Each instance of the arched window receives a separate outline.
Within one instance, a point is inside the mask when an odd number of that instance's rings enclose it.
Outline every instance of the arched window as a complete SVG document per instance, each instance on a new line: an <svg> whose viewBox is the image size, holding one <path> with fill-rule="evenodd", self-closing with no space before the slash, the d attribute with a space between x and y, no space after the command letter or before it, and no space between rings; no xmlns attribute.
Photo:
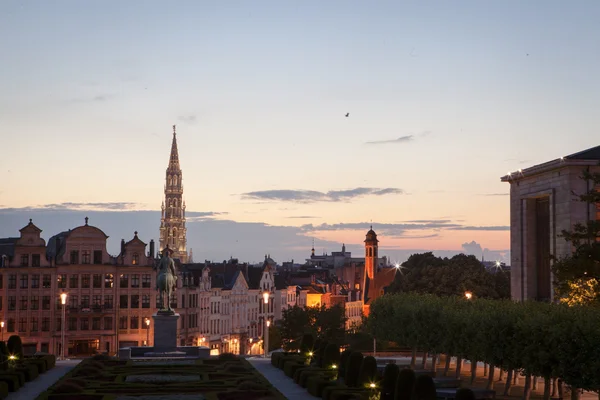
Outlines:
<svg viewBox="0 0 600 400"><path fill-rule="evenodd" d="M169 174L168 179L168 186L172 186L172 178Z"/></svg>
<svg viewBox="0 0 600 400"><path fill-rule="evenodd" d="M173 178L173 184L175 187L178 183L176 182L178 182L178 178L176 174Z"/></svg>

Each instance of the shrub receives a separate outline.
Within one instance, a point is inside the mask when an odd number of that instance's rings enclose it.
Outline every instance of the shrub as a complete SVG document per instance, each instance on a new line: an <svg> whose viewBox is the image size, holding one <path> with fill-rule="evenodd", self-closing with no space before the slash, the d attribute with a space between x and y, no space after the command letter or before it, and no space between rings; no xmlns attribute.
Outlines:
<svg viewBox="0 0 600 400"><path fill-rule="evenodd" d="M264 389L264 385L254 381L248 380L244 380L246 381L242 381L238 386L238 390L262 390Z"/></svg>
<svg viewBox="0 0 600 400"><path fill-rule="evenodd" d="M218 357L219 360L239 360L239 356L236 355L231 353L222 353L224 354L220 354Z"/></svg>
<svg viewBox="0 0 600 400"><path fill-rule="evenodd" d="M22 385L21 385L18 377L13 374L7 374L4 373L0 374L0 382L5 383L8 387L9 392L14 392L18 390Z"/></svg>
<svg viewBox="0 0 600 400"><path fill-rule="evenodd" d="M29 382L37 378L39 375L38 369L36 365L30 364L20 364L14 369L17 371L24 373L26 382Z"/></svg>
<svg viewBox="0 0 600 400"><path fill-rule="evenodd" d="M307 383L307 387L308 393L316 397L321 397L323 392L324 388L328 386L337 386L336 382L323 376L316 375L308 378Z"/></svg>
<svg viewBox="0 0 600 400"><path fill-rule="evenodd" d="M415 400L436 400L437 397L435 384L433 380L430 376L426 375L421 375L416 378L414 388L414 396Z"/></svg>
<svg viewBox="0 0 600 400"><path fill-rule="evenodd" d="M9 355L13 355L17 357L18 360L23 360L23 351L22 342L20 336L16 335L11 335L8 340L7 345Z"/></svg>
<svg viewBox="0 0 600 400"><path fill-rule="evenodd" d="M350 387L357 387L358 383L358 379L361 366L363 359L363 354L359 352L353 352L349 357L347 362L345 374L344 379L346 385Z"/></svg>
<svg viewBox="0 0 600 400"><path fill-rule="evenodd" d="M415 372L411 369L402 369L399 373L396 383L394 394L394 400L411 400L412 394L414 387L416 379Z"/></svg>
<svg viewBox="0 0 600 400"><path fill-rule="evenodd" d="M85 386L86 386L86 382L82 379L71 378L57 384L52 390L53 393L61 394L66 393L64 394L71 393L79 393L84 390Z"/></svg>
<svg viewBox="0 0 600 400"><path fill-rule="evenodd" d="M339 369L340 357L339 346L333 344L329 344L325 347L323 357L322 367L329 369L334 365Z"/></svg>
<svg viewBox="0 0 600 400"><path fill-rule="evenodd" d="M390 363L386 365L383 374L383 378L381 391L382 393L381 400L394 400L394 393L396 385L400 371L398 365Z"/></svg>
<svg viewBox="0 0 600 400"><path fill-rule="evenodd" d="M376 379L377 371L377 363L375 358L371 356L366 356L362 361L359 371L357 382L357 387L368 387L370 383L374 383Z"/></svg>
<svg viewBox="0 0 600 400"><path fill-rule="evenodd" d="M7 383L5 382L0 381L0 399L3 399L7 397L9 392L9 388Z"/></svg>
<svg viewBox="0 0 600 400"><path fill-rule="evenodd" d="M321 342L320 348L316 349L316 361L317 365L319 368L323 368L325 349L327 348L328 344L327 342Z"/></svg>
<svg viewBox="0 0 600 400"><path fill-rule="evenodd" d="M339 369L339 373L341 377L345 377L347 366L348 361L349 357L352 352L350 349L346 349L341 353L340 358Z"/></svg>
<svg viewBox="0 0 600 400"><path fill-rule="evenodd" d="M113 358L105 354L97 354L92 357L92 360L99 361L105 361L110 360Z"/></svg>
<svg viewBox="0 0 600 400"><path fill-rule="evenodd" d="M315 344L314 337L312 334L304 334L302 338L300 347L300 351L302 355L308 355L309 352L313 351L313 349Z"/></svg>
<svg viewBox="0 0 600 400"><path fill-rule="evenodd" d="M455 398L455 400L476 400L476 397L474 393L471 389L467 388L459 388L456 393Z"/></svg>
<svg viewBox="0 0 600 400"><path fill-rule="evenodd" d="M45 360L41 359L37 359L33 358L35 359L26 359L26 364L34 365L37 367L38 371L39 374L43 373L47 371L47 363Z"/></svg>

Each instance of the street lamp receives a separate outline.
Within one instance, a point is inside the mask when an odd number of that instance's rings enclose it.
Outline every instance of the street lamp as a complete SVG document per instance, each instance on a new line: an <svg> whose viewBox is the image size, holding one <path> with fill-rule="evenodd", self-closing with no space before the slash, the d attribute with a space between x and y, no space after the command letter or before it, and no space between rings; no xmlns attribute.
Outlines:
<svg viewBox="0 0 600 400"><path fill-rule="evenodd" d="M149 346L149 333L150 319L146 317L145 322L147 329L147 333L146 346Z"/></svg>
<svg viewBox="0 0 600 400"><path fill-rule="evenodd" d="M60 295L61 302L62 306L62 313L61 334L61 359L65 361L65 334L66 312L66 306L67 294L63 292Z"/></svg>
<svg viewBox="0 0 600 400"><path fill-rule="evenodd" d="M268 350L268 329L270 321L268 321L267 315L269 300L269 294L266 290L263 294L264 308L265 314L264 321L265 319L264 338L263 342L264 352L264 357L267 358Z"/></svg>
<svg viewBox="0 0 600 400"><path fill-rule="evenodd" d="M3 342L4 340L4 330L5 322L3 321L0 322L1 339Z"/></svg>
<svg viewBox="0 0 600 400"><path fill-rule="evenodd" d="M466 291L465 294L466 299L469 300L471 299L473 295L470 291Z"/></svg>

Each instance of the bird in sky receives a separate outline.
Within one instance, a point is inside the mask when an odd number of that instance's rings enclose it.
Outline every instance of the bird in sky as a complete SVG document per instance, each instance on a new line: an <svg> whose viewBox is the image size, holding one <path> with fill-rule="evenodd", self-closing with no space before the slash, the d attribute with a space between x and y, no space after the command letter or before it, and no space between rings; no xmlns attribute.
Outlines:
<svg viewBox="0 0 600 400"><path fill-rule="evenodd" d="M345 117L349 117L349 113L347 113L346 112Z"/></svg>

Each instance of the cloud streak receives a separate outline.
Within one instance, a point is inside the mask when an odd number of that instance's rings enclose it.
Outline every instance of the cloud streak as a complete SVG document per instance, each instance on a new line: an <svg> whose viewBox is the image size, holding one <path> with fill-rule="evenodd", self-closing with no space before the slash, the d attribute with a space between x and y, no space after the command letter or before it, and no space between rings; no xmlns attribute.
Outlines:
<svg viewBox="0 0 600 400"><path fill-rule="evenodd" d="M382 140L365 142L365 144L370 145L391 144L406 143L411 141L414 139L414 135L405 135L407 136L402 136L396 139Z"/></svg>
<svg viewBox="0 0 600 400"><path fill-rule="evenodd" d="M376 196L406 194L403 190L398 188L364 188L360 187L358 188L343 190L335 190L324 192L309 190L288 190L284 189L278 190L274 190L256 191L244 193L240 196L245 200L260 200L303 203L326 202L334 202L349 201L353 199L368 196Z"/></svg>

